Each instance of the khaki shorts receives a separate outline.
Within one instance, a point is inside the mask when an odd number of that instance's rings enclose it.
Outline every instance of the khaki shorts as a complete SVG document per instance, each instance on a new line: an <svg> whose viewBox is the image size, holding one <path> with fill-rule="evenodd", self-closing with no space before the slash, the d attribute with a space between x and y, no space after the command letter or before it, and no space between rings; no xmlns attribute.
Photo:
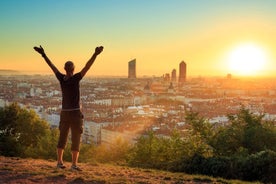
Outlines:
<svg viewBox="0 0 276 184"><path fill-rule="evenodd" d="M72 111L61 111L60 118L60 122L59 126L60 134L58 142L57 148L61 148L64 149L66 145L68 137L69 131L70 128L71 130L71 137L72 143L71 150L74 151L79 151L80 149L80 145L81 135L83 132L83 117L84 119L82 112L79 110L76 110Z"/></svg>

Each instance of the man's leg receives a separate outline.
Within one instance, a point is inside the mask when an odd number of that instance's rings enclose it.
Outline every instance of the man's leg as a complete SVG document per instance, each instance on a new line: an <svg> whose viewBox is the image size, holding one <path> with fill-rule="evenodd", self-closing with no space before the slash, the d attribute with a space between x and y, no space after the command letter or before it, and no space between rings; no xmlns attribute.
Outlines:
<svg viewBox="0 0 276 184"><path fill-rule="evenodd" d="M63 164L63 157L64 149L60 148L57 148L57 168L61 168L62 169L66 168Z"/></svg>
<svg viewBox="0 0 276 184"><path fill-rule="evenodd" d="M63 162L63 157L64 149L60 148L57 148L57 160L58 164L62 164Z"/></svg>
<svg viewBox="0 0 276 184"><path fill-rule="evenodd" d="M57 148L57 167L60 168L65 168L65 166L63 164L63 157L64 149L66 145L67 141L67 139L69 132L70 125L69 122L66 121L66 116L68 115L64 112L61 112L60 119L60 123L59 127L60 133Z"/></svg>
<svg viewBox="0 0 276 184"><path fill-rule="evenodd" d="M72 163L71 170L74 171L82 171L82 169L81 168L77 166L79 154L79 151L74 151L72 150L71 154L72 152Z"/></svg>
<svg viewBox="0 0 276 184"><path fill-rule="evenodd" d="M72 146L71 150L72 158L72 167L73 167L77 166L78 162L79 155L80 139L81 137L79 133L76 135L72 134Z"/></svg>
<svg viewBox="0 0 276 184"><path fill-rule="evenodd" d="M80 151L74 151L70 152L72 153L72 165L75 166L76 166L78 162L79 152Z"/></svg>
<svg viewBox="0 0 276 184"><path fill-rule="evenodd" d="M80 111L76 111L75 114L75 122L71 124L73 125L71 126L72 144L71 150L72 156L72 164L71 169L81 171L81 169L77 166L78 162L80 146L81 136L83 132L83 116L81 112Z"/></svg>

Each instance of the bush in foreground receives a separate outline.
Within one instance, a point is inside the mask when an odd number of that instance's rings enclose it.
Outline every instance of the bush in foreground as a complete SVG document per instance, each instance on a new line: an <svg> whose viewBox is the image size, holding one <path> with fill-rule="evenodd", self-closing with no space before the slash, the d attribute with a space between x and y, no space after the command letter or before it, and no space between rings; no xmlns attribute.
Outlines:
<svg viewBox="0 0 276 184"><path fill-rule="evenodd" d="M275 174L276 172L276 153L270 150L262 151L258 153L250 155L246 157L239 157L235 156L231 157L212 157L206 158L200 155L196 155L188 161L184 161L183 167L179 171L188 173L193 174L200 174L207 175L215 177L221 177L229 179L239 179L249 181L256 181L258 180L264 182L276 182Z"/></svg>

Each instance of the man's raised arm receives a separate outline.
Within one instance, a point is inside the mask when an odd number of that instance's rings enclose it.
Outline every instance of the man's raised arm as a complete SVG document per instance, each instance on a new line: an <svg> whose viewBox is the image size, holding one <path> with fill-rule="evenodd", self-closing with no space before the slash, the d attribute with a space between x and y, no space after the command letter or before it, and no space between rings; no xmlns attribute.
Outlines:
<svg viewBox="0 0 276 184"><path fill-rule="evenodd" d="M58 72L59 72L57 68L55 66L46 55L43 48L41 46L39 47L34 47L34 50L38 52L40 55L41 53L41 55L52 70L55 74Z"/></svg>
<svg viewBox="0 0 276 184"><path fill-rule="evenodd" d="M82 78L84 75L85 77L85 75L90 68L94 62L96 58L103 50L103 46L99 46L101 47L96 47L95 50L94 54L92 56L86 64L85 66L81 71Z"/></svg>

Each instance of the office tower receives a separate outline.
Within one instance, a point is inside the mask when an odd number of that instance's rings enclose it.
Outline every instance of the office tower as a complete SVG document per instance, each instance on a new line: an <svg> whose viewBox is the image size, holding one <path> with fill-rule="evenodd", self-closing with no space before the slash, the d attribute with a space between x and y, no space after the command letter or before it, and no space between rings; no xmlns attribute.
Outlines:
<svg viewBox="0 0 276 184"><path fill-rule="evenodd" d="M165 81L170 81L170 75L171 74L167 73L163 76L164 80Z"/></svg>
<svg viewBox="0 0 276 184"><path fill-rule="evenodd" d="M176 82L177 79L176 74L176 69L173 69L171 75L171 80L172 82Z"/></svg>
<svg viewBox="0 0 276 184"><path fill-rule="evenodd" d="M179 65L179 82L182 83L186 81L186 71L187 67L186 69L186 64L183 60Z"/></svg>
<svg viewBox="0 0 276 184"><path fill-rule="evenodd" d="M133 79L137 78L136 77L136 59L134 59L128 62L128 78Z"/></svg>

